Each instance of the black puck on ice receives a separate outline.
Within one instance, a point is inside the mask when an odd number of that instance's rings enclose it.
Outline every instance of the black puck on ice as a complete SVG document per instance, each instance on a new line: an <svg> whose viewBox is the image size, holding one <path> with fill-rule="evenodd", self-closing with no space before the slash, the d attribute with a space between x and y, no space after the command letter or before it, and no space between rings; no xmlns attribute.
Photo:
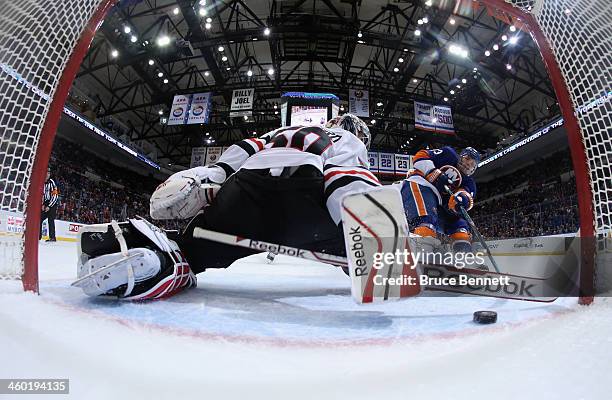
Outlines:
<svg viewBox="0 0 612 400"><path fill-rule="evenodd" d="M473 315L473 320L475 323L482 324L488 324L495 323L497 320L497 313L494 311L476 311Z"/></svg>

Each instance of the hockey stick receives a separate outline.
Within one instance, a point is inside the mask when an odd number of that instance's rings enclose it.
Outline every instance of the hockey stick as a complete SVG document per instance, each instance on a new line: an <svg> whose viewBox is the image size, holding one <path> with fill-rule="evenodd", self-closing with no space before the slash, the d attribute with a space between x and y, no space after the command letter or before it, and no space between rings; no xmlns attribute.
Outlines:
<svg viewBox="0 0 612 400"><path fill-rule="evenodd" d="M564 287L569 279L563 274L555 274L546 278L537 278L465 268L460 270L454 267L436 264L428 264L423 266L423 273L428 276L436 278L455 277L459 274L464 274L470 277L507 277L509 284L505 290L500 290L499 286L481 285L450 286L446 285L423 285L427 291L440 291L526 301L545 302L552 302L558 297L547 295L550 287ZM338 267L347 267L348 263L345 257L338 256L267 242L254 240L234 235L217 232L195 227L193 234L193 238L209 240L229 245L241 247L263 252L273 251L283 255L331 264Z"/></svg>
<svg viewBox="0 0 612 400"><path fill-rule="evenodd" d="M487 255L491 262L496 272L501 273L500 269L495 261L489 248L484 239L478 230L474 222L468 213L462 205L459 205L461 215L468 223L472 231L478 240L485 249L487 253ZM454 194L447 185L444 188L450 196L454 195Z"/></svg>
<svg viewBox="0 0 612 400"><path fill-rule="evenodd" d="M196 227L193 233L193 237L197 239L206 239L217 242L251 249L256 251L272 253L276 255L280 254L334 265L342 267L347 267L347 259L344 257L287 246L283 245L245 238L238 236L217 232Z"/></svg>

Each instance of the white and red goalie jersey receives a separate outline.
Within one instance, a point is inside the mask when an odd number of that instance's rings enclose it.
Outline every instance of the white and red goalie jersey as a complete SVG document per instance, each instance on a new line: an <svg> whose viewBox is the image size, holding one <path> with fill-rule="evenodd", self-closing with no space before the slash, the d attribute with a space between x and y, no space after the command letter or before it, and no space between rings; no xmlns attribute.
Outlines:
<svg viewBox="0 0 612 400"><path fill-rule="evenodd" d="M279 128L260 137L245 139L229 147L211 168L223 168L226 178L240 169L270 169L272 176L280 176L285 168L307 165L312 165L321 171L324 176L325 183L324 187L326 203L331 216L335 223L339 223L341 219L340 210L342 197L347 194L359 192L372 186L380 186L379 180L369 171L367 150L363 142L350 132L340 128L324 128L316 126L293 126Z"/></svg>

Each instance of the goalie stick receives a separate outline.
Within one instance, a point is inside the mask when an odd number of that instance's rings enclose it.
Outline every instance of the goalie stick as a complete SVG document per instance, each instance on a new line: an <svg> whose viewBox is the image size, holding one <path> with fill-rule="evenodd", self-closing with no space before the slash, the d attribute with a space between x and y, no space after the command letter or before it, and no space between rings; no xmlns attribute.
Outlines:
<svg viewBox="0 0 612 400"><path fill-rule="evenodd" d="M436 264L420 265L421 273L431 278L446 278L464 275L475 278L489 277L494 278L507 277L509 284L504 287L500 286L492 286L462 285L454 286L430 284L422 286L427 291L459 293L480 296L536 302L551 302L557 299L558 295L550 296L551 288L565 288L573 282L566 272L561 269L547 278L536 278L510 274L506 274L467 268L459 269L451 266ZM348 262L345 257L296 248L288 246L251 239L235 235L221 233L201 228L195 228L193 234L194 239L203 239L264 252L277 249L280 254L329 264L339 267L348 267Z"/></svg>

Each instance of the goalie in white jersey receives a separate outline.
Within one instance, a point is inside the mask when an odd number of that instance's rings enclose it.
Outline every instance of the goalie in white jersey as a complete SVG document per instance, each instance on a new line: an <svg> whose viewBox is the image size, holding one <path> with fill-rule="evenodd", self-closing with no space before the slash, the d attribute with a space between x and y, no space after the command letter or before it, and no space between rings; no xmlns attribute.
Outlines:
<svg viewBox="0 0 612 400"><path fill-rule="evenodd" d="M110 294L126 299L143 299L164 297L195 283L195 274L210 268L225 268L238 259L254 253L254 251L200 239L192 239L193 231L196 227L330 254L345 255L345 249L340 220L341 198L347 194L362 191L381 184L368 168L367 150L371 137L367 125L353 114L345 114L327 122L324 128L316 126L281 127L258 138L245 139L228 148L214 165L194 168L174 174L158 187L151 197L150 209L153 219L192 219L184 231L170 239L160 230L143 221L131 221L115 225L107 224L81 235L80 286L90 295ZM115 275L102 280L103 272L95 272L111 265Z"/></svg>

